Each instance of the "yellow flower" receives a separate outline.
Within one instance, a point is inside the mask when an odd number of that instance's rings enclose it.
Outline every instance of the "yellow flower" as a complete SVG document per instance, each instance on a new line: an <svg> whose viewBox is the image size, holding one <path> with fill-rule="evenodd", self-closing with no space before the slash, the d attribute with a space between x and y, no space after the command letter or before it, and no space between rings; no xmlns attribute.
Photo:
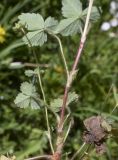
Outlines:
<svg viewBox="0 0 118 160"><path fill-rule="evenodd" d="M6 32L4 28L0 26L0 43L2 43L6 40L5 39Z"/></svg>

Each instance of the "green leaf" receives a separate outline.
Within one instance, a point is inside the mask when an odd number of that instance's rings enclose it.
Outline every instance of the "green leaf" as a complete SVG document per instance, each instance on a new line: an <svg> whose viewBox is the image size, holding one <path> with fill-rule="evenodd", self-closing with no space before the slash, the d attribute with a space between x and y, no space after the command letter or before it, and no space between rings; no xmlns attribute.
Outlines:
<svg viewBox="0 0 118 160"><path fill-rule="evenodd" d="M62 105L62 101L63 102L61 98L56 98L58 99L54 99L51 103L50 106L53 111L55 112L59 112Z"/></svg>
<svg viewBox="0 0 118 160"><path fill-rule="evenodd" d="M40 14L30 13L24 13L22 14L18 17L19 21L19 24L23 25L27 30L27 32L23 38L23 40L25 43L26 44L30 47L32 46L30 45L35 46L40 46L38 45L42 46L47 40L47 35L46 31L49 30L54 31L58 23L58 21L51 17L48 17L45 21L44 23L44 20Z"/></svg>
<svg viewBox="0 0 118 160"><path fill-rule="evenodd" d="M25 73L26 76L31 77L36 73L32 70L26 70Z"/></svg>
<svg viewBox="0 0 118 160"><path fill-rule="evenodd" d="M31 47L30 44L30 42L32 46L38 46L38 45L42 46L47 40L47 35L48 34L44 33L44 31L32 31L34 32L29 32L26 34L27 35L23 37L23 42L24 40L25 44L29 45L29 47Z"/></svg>
<svg viewBox="0 0 118 160"><path fill-rule="evenodd" d="M39 99L39 95L37 94L35 86L33 86L33 84L26 82L25 82L21 84L20 91L21 91L17 96L14 102L15 102L15 103L18 107L23 108L31 107L33 109L39 109L40 107L39 102L40 104Z"/></svg>
<svg viewBox="0 0 118 160"><path fill-rule="evenodd" d="M63 0L62 3L63 7L62 8L62 13L64 17L68 18L79 17L81 15L82 11L82 2L81 4L80 0Z"/></svg>
<svg viewBox="0 0 118 160"><path fill-rule="evenodd" d="M35 92L36 94L36 89L34 85L33 87L33 84L27 82L23 82L21 85L20 89L22 93L27 95L32 96Z"/></svg>
<svg viewBox="0 0 118 160"><path fill-rule="evenodd" d="M70 92L68 96L68 100L67 103L69 106L69 104L78 100L78 95L74 92Z"/></svg>
<svg viewBox="0 0 118 160"><path fill-rule="evenodd" d="M98 8L96 7L92 7L91 16L90 15L90 20L94 22L95 21L96 21L100 18L100 14ZM88 9L87 7L82 13L83 20L84 19L85 19L87 15Z"/></svg>
<svg viewBox="0 0 118 160"><path fill-rule="evenodd" d="M67 18L69 19L65 19L61 20L61 21L58 26L56 30L56 33L60 33L65 36L76 34L76 33L81 32L81 22L79 18Z"/></svg>
<svg viewBox="0 0 118 160"><path fill-rule="evenodd" d="M56 98L58 99L54 99L50 104L51 109L55 112L59 112L61 108L63 101L63 99L61 98ZM71 104L71 103L76 101L77 99L78 101L78 95L74 92L70 92L68 95L67 106Z"/></svg>
<svg viewBox="0 0 118 160"><path fill-rule="evenodd" d="M81 32L82 28L82 24L80 19L82 11L82 5L80 1L78 0L63 0L62 3L63 7L62 5L62 13L63 15L66 19L61 20L57 28L55 33L60 33L64 36L72 35L77 33L80 32Z"/></svg>
<svg viewBox="0 0 118 160"><path fill-rule="evenodd" d="M81 4L80 0L63 0L62 3L62 13L63 15L66 19L61 20L61 21L58 26L55 33L60 33L64 36L72 35L78 33L78 32L81 33L82 31L83 26L83 22L85 22L87 14L88 8L83 11L82 8L82 2ZM92 21L96 21L100 16L100 15L97 8L93 6L91 15L90 20Z"/></svg>
<svg viewBox="0 0 118 160"><path fill-rule="evenodd" d="M41 15L40 14L30 13L24 13L22 14L18 17L19 21L19 23L25 26L25 27L28 31L28 33L23 37L23 41L26 42L24 43L29 45L29 46L30 48L32 44L32 46L38 46L39 44L41 47L44 43L45 42L47 41L47 35L48 34L44 33L45 23ZM31 45L29 44L31 43Z"/></svg>
<svg viewBox="0 0 118 160"><path fill-rule="evenodd" d="M27 108L28 107L30 102L29 97L29 96L22 94L24 93L19 93L16 98L15 101L14 101L17 106L21 108Z"/></svg>
<svg viewBox="0 0 118 160"><path fill-rule="evenodd" d="M19 23L23 25L29 30L39 30L44 28L44 21L41 15L40 14L30 13L22 13L19 17L18 15Z"/></svg>
<svg viewBox="0 0 118 160"><path fill-rule="evenodd" d="M48 29L52 31L55 30L56 26L57 28L58 23L59 22L52 17L48 17L45 21L45 29Z"/></svg>

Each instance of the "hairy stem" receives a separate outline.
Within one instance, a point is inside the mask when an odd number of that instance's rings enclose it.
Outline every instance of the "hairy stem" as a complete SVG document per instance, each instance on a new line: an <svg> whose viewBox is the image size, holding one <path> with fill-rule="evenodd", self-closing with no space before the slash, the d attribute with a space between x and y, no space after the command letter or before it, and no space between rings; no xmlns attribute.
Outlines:
<svg viewBox="0 0 118 160"><path fill-rule="evenodd" d="M56 151L55 153L57 158L54 160L59 160L61 159L61 155L64 143L63 132L63 124L65 116L66 102L67 104L68 93L71 87L76 71L80 57L84 46L86 40L87 32L89 24L90 15L93 3L93 0L90 0L89 3L88 11L86 20L84 30L82 34L79 47L74 63L72 67L72 69L67 80L66 86L65 89L63 98L63 102L60 115L60 121L57 128L57 141L56 145L57 145Z"/></svg>
<svg viewBox="0 0 118 160"><path fill-rule="evenodd" d="M73 78L75 74L79 60L84 46L86 39L87 31L89 23L90 15L92 7L93 1L94 0L90 0L88 11L85 25L83 33L81 38L80 43L78 50L77 55L74 62L73 66L68 79L67 82L65 89L63 100L63 103L61 112L60 117L61 117L59 127L59 132L62 127L64 119L66 104L68 96L68 93L70 88L73 81Z"/></svg>

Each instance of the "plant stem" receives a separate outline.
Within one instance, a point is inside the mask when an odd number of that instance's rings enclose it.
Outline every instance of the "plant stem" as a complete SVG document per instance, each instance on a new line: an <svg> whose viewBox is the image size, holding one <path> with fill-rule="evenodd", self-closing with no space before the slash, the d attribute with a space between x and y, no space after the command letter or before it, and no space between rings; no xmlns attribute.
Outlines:
<svg viewBox="0 0 118 160"><path fill-rule="evenodd" d="M117 109L118 105L117 92L115 85L113 85L113 90L114 98L116 102L116 104L111 113L111 114Z"/></svg>
<svg viewBox="0 0 118 160"><path fill-rule="evenodd" d="M41 155L43 156L38 156L26 159L24 160L32 160L41 159L50 160L51 158L51 156L49 155Z"/></svg>
<svg viewBox="0 0 118 160"><path fill-rule="evenodd" d="M84 160L86 156L88 158L90 157L88 157L90 153L89 154L90 147L91 149L91 144L89 144L89 145L86 150L85 150L83 154L80 158L80 160Z"/></svg>
<svg viewBox="0 0 118 160"><path fill-rule="evenodd" d="M69 71L66 60L65 58L63 49L62 44L60 38L56 35L53 36L57 39L57 40L59 44L62 58L64 63L65 68L67 76L68 79L69 76Z"/></svg>
<svg viewBox="0 0 118 160"><path fill-rule="evenodd" d="M25 62L26 63L22 63L24 67L30 67L37 68L35 67L47 68L52 67L50 65L46 64L38 64L38 65L33 63L29 63Z"/></svg>
<svg viewBox="0 0 118 160"><path fill-rule="evenodd" d="M46 106L45 105L45 109L46 121L48 133L48 137L51 149L51 150L54 155L54 151L52 143L51 133L49 124L48 111ZM46 104L46 98L45 93L43 87L42 81L41 78L40 69L38 66L38 73L37 71L39 83L41 90L44 102ZM36 61L37 66L38 64L38 60L35 52L30 41L25 32L23 28L21 28L21 29L27 40L29 44L31 49Z"/></svg>
<svg viewBox="0 0 118 160"><path fill-rule="evenodd" d="M72 126L72 120L71 120L68 127L66 134L63 141L65 143L66 140L69 134L70 130Z"/></svg>
<svg viewBox="0 0 118 160"><path fill-rule="evenodd" d="M67 76L67 80L69 76L69 71L66 59L64 53L62 45L62 43L59 37L51 31L49 30L47 30L48 33L55 38L56 38L57 42L58 41L60 49L61 54L65 68Z"/></svg>
<svg viewBox="0 0 118 160"><path fill-rule="evenodd" d="M74 63L68 79L67 82L65 89L63 100L63 103L60 118L61 116L60 121L60 123L58 128L60 132L60 130L61 130L63 126L62 126L63 124L65 112L66 104L68 96L68 93L70 88L73 81L73 78L75 74L79 60L84 46L86 39L87 31L89 23L90 15L92 7L93 1L94 0L90 0L89 5L87 16L84 29L81 39L77 54L76 59L75 57L75 61Z"/></svg>
<svg viewBox="0 0 118 160"><path fill-rule="evenodd" d="M118 106L118 104L116 104L111 113L112 115L113 113L117 108Z"/></svg>
<svg viewBox="0 0 118 160"><path fill-rule="evenodd" d="M48 130L48 139L49 139L50 147L51 147L51 151L52 151L52 153L54 154L54 149L53 149L53 145L52 145L51 131L50 131L50 126L49 125L48 111L46 106L43 107L45 108L45 115L46 115L46 124L47 124L47 130ZM43 96L44 103L46 104L46 97L45 97L45 93L43 88L43 85L42 85L42 80L41 80L40 70L38 69L38 79L39 79L39 84L40 84L41 91ZM39 67L38 67L39 68Z"/></svg>
<svg viewBox="0 0 118 160"><path fill-rule="evenodd" d="M80 43L76 57L74 63L72 67L72 69L67 80L67 82L65 88L63 99L63 103L61 109L60 117L60 121L57 128L57 142L56 144L57 146L55 154L58 155L56 159L54 160L59 160L61 159L61 155L64 143L63 138L63 124L65 116L66 102L67 104L68 93L72 84L76 71L79 60L84 46L86 40L87 32L89 24L90 15L93 3L93 0L90 0L89 3L88 11L86 20L84 30L81 37Z"/></svg>
<svg viewBox="0 0 118 160"><path fill-rule="evenodd" d="M48 139L49 139L50 147L51 147L51 151L52 151L52 153L54 154L54 149L52 144L51 131L50 131L50 126L49 125L48 111L46 106L43 107L45 108L45 115L46 115L46 124L47 124L47 130L48 130ZM42 85L42 80L41 80L40 70L38 69L38 79L39 79L39 84L40 84L41 91L43 96L44 103L46 104L46 97L45 97L45 93L43 88L43 85ZM38 67L39 68L39 67Z"/></svg>
<svg viewBox="0 0 118 160"><path fill-rule="evenodd" d="M86 143L83 143L83 144L79 149L73 156L71 159L72 160L74 160L84 147L85 147Z"/></svg>

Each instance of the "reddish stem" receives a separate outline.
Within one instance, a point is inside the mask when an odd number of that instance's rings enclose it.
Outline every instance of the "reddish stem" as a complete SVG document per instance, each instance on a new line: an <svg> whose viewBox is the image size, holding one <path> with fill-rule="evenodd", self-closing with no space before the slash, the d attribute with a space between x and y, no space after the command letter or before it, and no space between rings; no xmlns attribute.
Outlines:
<svg viewBox="0 0 118 160"><path fill-rule="evenodd" d="M58 125L57 132L57 139L56 146L57 144L56 152L54 153L52 160L60 160L61 158L62 151L64 143L63 132L63 126L65 114L66 105L69 91L73 81L79 61L86 39L86 36L88 31L87 31L89 23L90 15L92 9L93 1L94 0L90 0L89 3L88 11L85 24L84 31L83 31L79 47L76 58L75 59L74 63L72 67L72 69L67 80L66 86L64 91L63 102L61 111L60 116L60 121ZM53 157L55 156L56 154L56 157Z"/></svg>
<svg viewBox="0 0 118 160"><path fill-rule="evenodd" d="M77 68L78 63L83 49L86 38L85 38L83 42L83 37L80 42L80 44L76 57L75 61L72 67L72 69L70 73L69 78L68 78L66 86L64 91L63 102L60 115L60 121L58 125L57 134L58 134L57 138L57 142L56 144L57 146L55 154L53 156L52 160L60 160L61 158L61 154L63 147L64 143L63 145L64 141L63 143L63 125L65 114L66 105L69 91L73 81L73 77Z"/></svg>
<svg viewBox="0 0 118 160"><path fill-rule="evenodd" d="M72 68L72 72L74 72L76 69L81 55L84 45L85 40L84 42L81 41L83 40L81 40L79 48L77 54L75 61Z"/></svg>
<svg viewBox="0 0 118 160"><path fill-rule="evenodd" d="M58 132L61 133L64 120L65 110L68 96L69 87L66 86L68 85L66 85L63 98L63 103L61 109L60 118L60 122L58 126Z"/></svg>
<svg viewBox="0 0 118 160"><path fill-rule="evenodd" d="M63 128L63 124L65 112L66 106L68 95L68 93L72 84L73 79L72 79L75 72L76 71L79 60L84 46L84 42L81 41L80 44L76 57L75 61L73 65L72 70L70 73L70 74L67 84L65 88L63 99L62 110L61 108L60 118L60 122L58 126L58 132L61 132Z"/></svg>

